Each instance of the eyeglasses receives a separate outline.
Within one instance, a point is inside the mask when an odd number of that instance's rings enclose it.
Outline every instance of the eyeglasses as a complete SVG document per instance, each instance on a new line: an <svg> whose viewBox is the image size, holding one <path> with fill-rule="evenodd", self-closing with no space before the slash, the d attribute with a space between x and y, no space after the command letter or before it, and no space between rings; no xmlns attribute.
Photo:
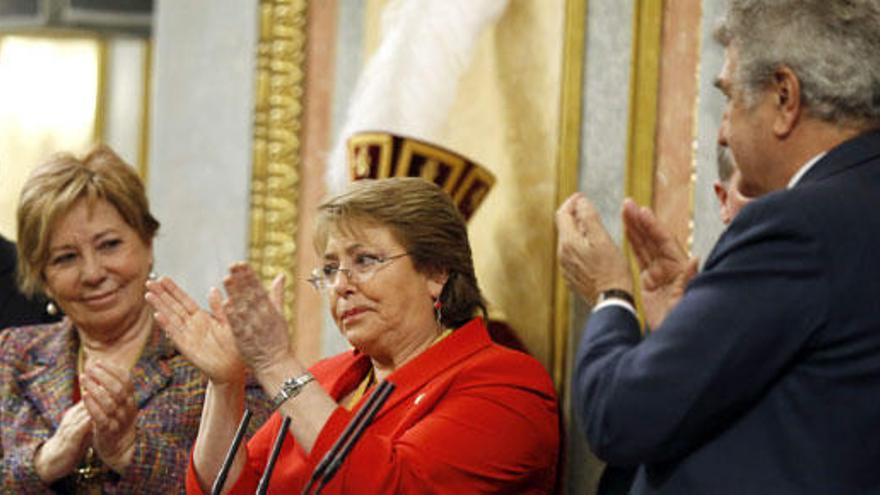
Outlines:
<svg viewBox="0 0 880 495"><path fill-rule="evenodd" d="M368 254L359 254L355 255L349 268L343 268L336 262L326 263L323 267L315 268L308 280L317 290L323 291L335 288L339 282L339 273L344 272L349 281L355 283L362 283L368 280L382 267L397 259L409 255L409 252L391 256L380 256Z"/></svg>

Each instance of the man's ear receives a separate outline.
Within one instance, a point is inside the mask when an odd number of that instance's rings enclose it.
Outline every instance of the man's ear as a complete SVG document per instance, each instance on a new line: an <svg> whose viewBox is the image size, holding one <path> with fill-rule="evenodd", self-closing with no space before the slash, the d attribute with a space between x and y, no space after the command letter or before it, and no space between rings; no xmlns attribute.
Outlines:
<svg viewBox="0 0 880 495"><path fill-rule="evenodd" d="M773 94L776 116L772 129L778 138L785 138L792 132L796 125L802 111L800 82L795 73L788 66L782 66L776 70L771 89Z"/></svg>
<svg viewBox="0 0 880 495"><path fill-rule="evenodd" d="M731 218L730 209L727 202L728 196L728 188L722 183L716 180L713 185L713 189L719 202L719 212L721 219L724 224L728 224Z"/></svg>

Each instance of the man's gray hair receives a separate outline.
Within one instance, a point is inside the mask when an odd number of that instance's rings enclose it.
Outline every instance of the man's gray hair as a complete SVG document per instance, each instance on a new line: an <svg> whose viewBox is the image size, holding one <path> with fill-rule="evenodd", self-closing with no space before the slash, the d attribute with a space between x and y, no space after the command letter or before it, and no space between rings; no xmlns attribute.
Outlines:
<svg viewBox="0 0 880 495"><path fill-rule="evenodd" d="M802 102L810 115L835 124L873 127L880 125L880 0L729 0L727 12L714 36L722 45L735 49L739 58L732 81L741 87L750 103L754 103L758 94L768 86L779 67L788 66L800 80Z"/></svg>

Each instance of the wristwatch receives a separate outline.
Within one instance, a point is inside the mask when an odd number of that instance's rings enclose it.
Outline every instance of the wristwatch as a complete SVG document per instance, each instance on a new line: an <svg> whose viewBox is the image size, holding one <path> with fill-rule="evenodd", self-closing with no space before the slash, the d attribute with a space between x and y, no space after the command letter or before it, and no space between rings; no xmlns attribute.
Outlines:
<svg viewBox="0 0 880 495"><path fill-rule="evenodd" d="M276 409L288 400L298 395L307 384L314 380L314 376L309 372L306 372L301 375L289 378L283 382L279 391L273 399L273 407Z"/></svg>
<svg viewBox="0 0 880 495"><path fill-rule="evenodd" d="M604 302L610 299L618 299L626 302L635 308L635 301L633 296L628 292L624 290L620 289L613 288L600 292L596 301L596 305Z"/></svg>

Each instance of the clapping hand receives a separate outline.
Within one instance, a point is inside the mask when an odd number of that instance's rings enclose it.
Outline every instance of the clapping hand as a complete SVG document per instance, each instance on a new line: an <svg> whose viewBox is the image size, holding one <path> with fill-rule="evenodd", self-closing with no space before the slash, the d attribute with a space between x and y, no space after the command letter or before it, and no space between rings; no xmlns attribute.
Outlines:
<svg viewBox="0 0 880 495"><path fill-rule="evenodd" d="M128 372L106 362L98 361L88 365L81 376L82 400L92 420L92 444L99 458L110 468L119 473L131 462L136 434L136 420L138 412L134 387Z"/></svg>
<svg viewBox="0 0 880 495"><path fill-rule="evenodd" d="M229 275L225 278L224 283L228 298L223 304L223 310L226 315L242 357L258 378L262 371L282 362L291 354L287 322L284 318L281 305L282 301L284 277L280 275L274 279L271 294L264 288L258 276L247 263L237 263L231 267Z"/></svg>
<svg viewBox="0 0 880 495"><path fill-rule="evenodd" d="M89 444L92 425L90 416L83 403L79 402L65 411L58 427L51 437L39 447L34 457L34 468L39 478L47 485L51 484L57 480L70 474L80 462Z"/></svg>
<svg viewBox="0 0 880 495"><path fill-rule="evenodd" d="M579 192L568 198L560 207L555 215L558 232L558 256L563 275L571 288L589 302L593 302L600 292L610 289L619 289L632 292L632 285L626 260L622 252L614 243L604 226L594 206Z"/></svg>
<svg viewBox="0 0 880 495"><path fill-rule="evenodd" d="M643 306L648 327L658 329L666 315L680 300L688 283L695 275L699 264L697 258L691 258L667 231L663 229L654 215L648 207L639 207L632 199L627 199L624 203L623 217L626 235L639 266Z"/></svg>
<svg viewBox="0 0 880 495"><path fill-rule="evenodd" d="M147 282L146 300L155 308L155 318L178 349L188 360L205 373L215 384L244 383L245 375L245 368L237 350L237 344L226 317L221 292L213 287L208 295L212 314L204 310L170 278L164 277L157 281Z"/></svg>

